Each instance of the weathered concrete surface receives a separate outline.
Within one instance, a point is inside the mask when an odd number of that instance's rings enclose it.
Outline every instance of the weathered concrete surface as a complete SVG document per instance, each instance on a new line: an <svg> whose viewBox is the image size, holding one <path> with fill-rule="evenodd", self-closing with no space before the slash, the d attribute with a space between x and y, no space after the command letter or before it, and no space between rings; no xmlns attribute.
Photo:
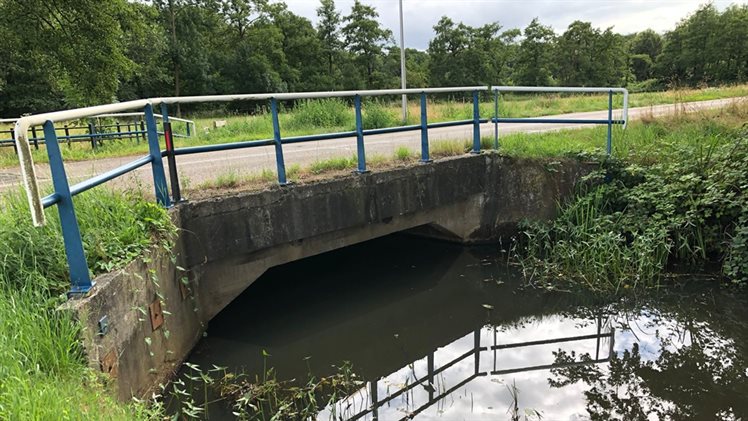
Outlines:
<svg viewBox="0 0 748 421"><path fill-rule="evenodd" d="M204 330L197 313L194 298L189 291L178 284L183 275L171 258L177 254L166 252L162 249L153 249L147 256L131 263L123 270L97 277L95 286L86 297L69 300L64 307L74 311L82 326L83 345L91 367L108 374L117 395L123 402L135 397L147 396L160 384L165 384L194 346ZM105 316L108 326L102 335L100 322ZM152 312L156 317L156 325L152 324Z"/></svg>
<svg viewBox="0 0 748 421"><path fill-rule="evenodd" d="M445 159L426 165L418 165L369 174L357 175L306 185L279 187L260 192L244 193L181 205L181 226L185 231L185 261L195 280L201 319L207 322L266 270L270 267L404 230L467 244L491 242L513 234L517 224L522 218L545 219L554 216L558 201L569 195L579 175L588 171L585 166L574 160L549 161L509 158L490 153Z"/></svg>
<svg viewBox="0 0 748 421"><path fill-rule="evenodd" d="M87 297L69 302L83 324L84 345L92 366L113 375L120 399L143 396L166 379L189 353L210 320L270 267L401 231L468 244L491 242L512 235L520 219L547 219L555 214L557 204L571 193L580 175L589 172L590 167L573 160L548 161L509 158L489 153L451 158L373 173L352 175L317 183L272 188L265 191L242 193L177 205L172 211L172 218L181 229L174 251L155 250L147 257L131 264L125 270L97 278L97 285ZM163 325L154 329L149 308L155 301L163 305ZM100 335L100 321L106 315L109 331ZM187 287L180 286L182 278L189 281Z"/></svg>

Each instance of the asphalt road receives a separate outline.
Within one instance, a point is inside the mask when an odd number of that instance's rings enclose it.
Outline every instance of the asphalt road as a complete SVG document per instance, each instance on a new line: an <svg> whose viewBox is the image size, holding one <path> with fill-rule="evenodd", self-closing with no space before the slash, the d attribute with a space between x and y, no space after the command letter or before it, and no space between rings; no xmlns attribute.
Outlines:
<svg viewBox="0 0 748 421"><path fill-rule="evenodd" d="M177 160L181 184L188 183L193 186L233 171L239 174L257 173L265 169L275 170L275 155L273 145L246 149L179 156ZM356 138L346 138L284 145L284 156L287 168L293 164L308 165L320 160L336 157L350 157L356 153ZM420 131L409 132L367 136L365 142L367 157L378 155L391 156L399 147L404 146L420 152ZM735 101L746 101L747 97L633 108L629 108L629 120L635 120L647 116L657 116L683 112L692 112L723 107ZM66 172L72 184L132 161L133 156L66 163ZM581 128L586 126L572 123L560 124L525 123L501 123L500 134L523 132L529 133ZM472 126L429 129L429 141L446 140L464 141L472 138ZM117 184L142 182L149 186L151 178L150 166L145 166L120 178ZM0 190L20 184L20 170L16 168L2 168L0 172ZM565 114L545 117L572 119L607 119L606 111L601 111ZM36 164L36 172L41 182L51 181L48 164ZM481 136L493 136L494 128L492 122L481 125ZM614 110L614 118L620 118L622 110ZM164 158L164 164L169 166Z"/></svg>

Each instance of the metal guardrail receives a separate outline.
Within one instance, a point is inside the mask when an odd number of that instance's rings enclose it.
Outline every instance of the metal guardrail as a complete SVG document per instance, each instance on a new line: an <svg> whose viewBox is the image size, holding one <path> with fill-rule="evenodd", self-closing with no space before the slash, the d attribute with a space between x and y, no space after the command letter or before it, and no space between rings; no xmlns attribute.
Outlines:
<svg viewBox="0 0 748 421"><path fill-rule="evenodd" d="M73 143L90 143L93 150L103 145L105 139L116 140L146 140L145 124L143 118L145 113L115 113L113 114L104 114L91 117L91 120L102 118L140 117L142 118L127 122L116 121L112 124L98 124L90 120L86 126L72 126L56 127L56 131L65 133L58 136L58 141L65 141L69 146ZM172 120L185 123L185 133L173 133L174 138L184 138L191 137L196 127L194 121L180 118L172 118ZM31 126L31 136L27 140L37 151L45 142L44 137L37 134L37 126ZM12 147L17 150L14 138L15 129L0 130L0 135L7 133L9 138L0 140L0 147ZM19 119L0 119L0 123L15 123ZM157 118L162 118L161 114L153 114Z"/></svg>
<svg viewBox="0 0 748 421"><path fill-rule="evenodd" d="M479 95L489 89L484 86L467 87L321 92L227 95L157 98L133 101L27 116L17 120L14 128L15 142L34 224L38 226L45 224L44 209L57 204L71 279L71 293L86 293L92 285L83 249L78 223L72 201L72 197L151 163L155 195L159 204L167 207L181 199L176 157L182 155L274 145L279 185L287 185L283 144L355 137L357 149L357 173L367 173L364 138L368 135L413 131L421 131L421 162L430 162L428 130L433 128L469 125L473 126L473 142L472 153L481 153L480 125L492 121L496 124L502 121L496 113L493 119L481 118ZM71 186L67 180L55 123L105 115L121 114L136 109L142 109L146 129L136 131L145 135L150 153L127 164ZM168 106L174 104L221 102L232 101L270 101L273 129L273 139L179 148L175 147L171 121L178 121L169 117ZM354 104L355 131L282 138L278 115L278 101L289 100L327 98L352 96ZM421 108L420 125L415 125L364 130L362 119L362 98L402 94L419 95ZM473 115L471 119L429 124L427 117L427 94L472 93ZM43 126L53 183L54 193L41 198L30 148L28 130L39 125ZM153 106L160 106L164 132L159 132ZM170 181L167 185L162 157L168 160ZM164 136L165 150L160 147L160 134Z"/></svg>
<svg viewBox="0 0 748 421"><path fill-rule="evenodd" d="M606 151L609 156L612 152L612 125L621 125L625 128L628 121L628 103L629 95L628 90L624 88L600 87L542 87L520 86L492 86L491 89L494 93L494 101L495 105L494 116L491 120L494 124L494 148L499 149L499 123L557 124L569 123L580 124L607 125L607 132ZM552 118L499 118L499 96L501 92L522 92L563 93L608 93L608 119L574 119ZM623 94L623 117L619 120L613 120L613 93L618 93Z"/></svg>

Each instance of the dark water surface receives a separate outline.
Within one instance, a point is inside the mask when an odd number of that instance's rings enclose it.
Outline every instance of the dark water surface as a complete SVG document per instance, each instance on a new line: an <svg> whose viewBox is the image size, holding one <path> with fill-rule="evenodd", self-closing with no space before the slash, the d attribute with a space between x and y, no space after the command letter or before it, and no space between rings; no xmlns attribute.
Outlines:
<svg viewBox="0 0 748 421"><path fill-rule="evenodd" d="M317 377L334 374L344 360L367 382L361 390L323 410L318 419L355 419L483 420L522 419L566 420L593 419L748 419L748 294L701 285L659 294L653 298L594 304L568 294L553 294L522 288L520 275L499 259L496 248L467 248L401 236L392 236L272 269L212 321L206 336L188 359L207 368L214 364L235 371L261 375L264 363L275 368L279 379L306 379L310 370ZM211 420L230 417L230 411L211 410Z"/></svg>

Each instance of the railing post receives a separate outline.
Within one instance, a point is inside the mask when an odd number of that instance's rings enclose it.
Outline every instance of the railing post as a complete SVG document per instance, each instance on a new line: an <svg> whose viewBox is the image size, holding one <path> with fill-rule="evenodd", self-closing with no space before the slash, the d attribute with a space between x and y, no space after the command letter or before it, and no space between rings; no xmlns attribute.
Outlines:
<svg viewBox="0 0 748 421"><path fill-rule="evenodd" d="M122 135L120 122L119 121L115 121L116 128L117 130L119 140L120 139L122 139Z"/></svg>
<svg viewBox="0 0 748 421"><path fill-rule="evenodd" d="M48 120L44 125L45 141L55 194L58 198L57 208L60 220L67 262L69 267L71 282L70 294L82 294L88 292L92 286L79 228L69 187L53 122Z"/></svg>
<svg viewBox="0 0 748 421"><path fill-rule="evenodd" d="M474 331L474 360L475 370L474 372L476 375L480 373L480 329Z"/></svg>
<svg viewBox="0 0 748 421"><path fill-rule="evenodd" d="M191 127L190 129L191 124L188 122L186 122L186 135L187 137L191 137Z"/></svg>
<svg viewBox="0 0 748 421"><path fill-rule="evenodd" d="M429 401L434 400L434 393L435 389L434 385L435 379L434 372L435 368L434 361L434 352L430 352L427 357L427 364L428 378L430 387L428 389L429 397Z"/></svg>
<svg viewBox="0 0 748 421"><path fill-rule="evenodd" d="M474 154L479 154L481 146L480 132L480 128L479 91L473 91L473 150L470 152Z"/></svg>
<svg viewBox="0 0 748 421"><path fill-rule="evenodd" d="M161 111L163 123L167 158L169 169L170 180L173 202L177 203L182 200L178 175L178 171L174 152L173 135L171 123L169 122L168 108L167 104L163 103L161 105Z"/></svg>
<svg viewBox="0 0 748 421"><path fill-rule="evenodd" d="M357 137L357 152L358 162L357 173L364 173L368 172L366 169L366 164L364 143L364 139L362 117L362 111L361 96L357 94L354 98L356 131Z"/></svg>
<svg viewBox="0 0 748 421"><path fill-rule="evenodd" d="M369 383L370 387L370 391L372 411L372 416L374 421L378 420L378 410L379 406L378 393L378 381L374 380Z"/></svg>
<svg viewBox="0 0 748 421"><path fill-rule="evenodd" d="M495 130L494 145L494 149L497 150L499 149L499 124L498 120L499 116L499 91L500 90L496 89L494 95L495 108L494 111L494 126Z"/></svg>
<svg viewBox="0 0 748 421"><path fill-rule="evenodd" d="M95 131L95 127L93 123L89 121L88 125L88 129L89 131L91 144L92 150L95 150L96 148Z"/></svg>
<svg viewBox="0 0 748 421"><path fill-rule="evenodd" d="M612 106L613 91L611 90L609 91L608 106L609 104L608 111L607 138L606 147L607 154L611 156L612 150L612 110L613 104Z"/></svg>
<svg viewBox="0 0 748 421"><path fill-rule="evenodd" d="M12 127L9 132L11 137L11 140L13 140L12 145L13 143L13 148L16 155L18 155L18 151L17 146L15 140L15 129L16 128Z"/></svg>
<svg viewBox="0 0 748 421"><path fill-rule="evenodd" d="M66 138L68 148L71 148L71 141L69 129L69 127L66 123L66 125L64 125L65 136Z"/></svg>
<svg viewBox="0 0 748 421"><path fill-rule="evenodd" d="M151 163L154 186L156 198L158 203L165 207L170 207L171 204L168 192L168 188L165 177L161 152L159 142L159 138L156 121L154 115L152 106L150 103L145 106L144 112L145 116L145 123L147 127L147 136L149 147L149 152L151 159Z"/></svg>
<svg viewBox="0 0 748 421"><path fill-rule="evenodd" d="M279 185L288 185L286 174L283 152L279 121L277 100L275 98L271 98L271 111L274 135L275 149Z"/></svg>
<svg viewBox="0 0 748 421"><path fill-rule="evenodd" d="M427 112L427 96L425 92L423 92L420 99L421 125L421 143L422 155L421 162L426 163L431 162L429 151L428 129Z"/></svg>
<svg viewBox="0 0 748 421"><path fill-rule="evenodd" d="M145 124L144 120L141 120L140 123L140 129L141 133L138 134L137 139L137 143L139 143L142 135L143 140L146 140L146 133Z"/></svg>
<svg viewBox="0 0 748 421"><path fill-rule="evenodd" d="M32 126L31 131L32 129L32 138L35 150L37 150L39 149L38 144L38 140L36 128L35 126Z"/></svg>

